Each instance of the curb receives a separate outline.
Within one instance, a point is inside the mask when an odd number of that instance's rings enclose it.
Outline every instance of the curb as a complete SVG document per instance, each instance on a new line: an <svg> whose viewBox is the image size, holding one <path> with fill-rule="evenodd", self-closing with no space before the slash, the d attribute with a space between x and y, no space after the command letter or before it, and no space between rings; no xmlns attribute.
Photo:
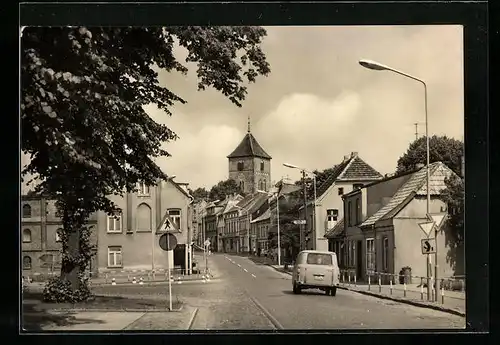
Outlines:
<svg viewBox="0 0 500 345"><path fill-rule="evenodd" d="M113 309L109 309L101 308L103 309L73 308L50 309L36 310L41 312L44 311L51 312L49 311L58 312L98 312L102 313L107 312L142 312L146 313L153 312L179 312L183 310L183 304L179 308L170 310L167 308L157 308L153 309L141 308L133 308Z"/></svg>
<svg viewBox="0 0 500 345"><path fill-rule="evenodd" d="M370 296L402 303L408 304L419 307L431 309L452 314L463 317L465 317L466 313L461 311L436 305L422 303L417 301L383 295L371 292L347 288L348 287L338 286L339 289L350 291Z"/></svg>
<svg viewBox="0 0 500 345"><path fill-rule="evenodd" d="M160 281L158 282L150 282L142 284L137 283L135 284L128 282L116 283L116 285L112 285L111 283L97 283L91 284L91 287L115 286L119 286L123 287L130 286L151 286L164 285L168 285L168 281ZM171 284L174 285L179 285L193 283L205 283L208 281L214 280L214 278L212 277L207 279L185 280L180 280L172 281Z"/></svg>
<svg viewBox="0 0 500 345"><path fill-rule="evenodd" d="M411 300L383 295L371 292L358 290L342 286L336 286L340 289L354 292L374 297L382 299L390 300L401 303L408 304L419 307L431 309L452 314L463 317L465 317L466 313L461 311L436 305L428 304L423 303ZM273 265L266 264L274 269L278 272L293 275L289 272L283 271L274 267Z"/></svg>

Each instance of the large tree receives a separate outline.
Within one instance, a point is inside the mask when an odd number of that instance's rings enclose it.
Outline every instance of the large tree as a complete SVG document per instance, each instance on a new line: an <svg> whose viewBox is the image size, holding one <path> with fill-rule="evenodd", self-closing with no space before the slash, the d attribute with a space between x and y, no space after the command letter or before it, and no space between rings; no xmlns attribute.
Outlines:
<svg viewBox="0 0 500 345"><path fill-rule="evenodd" d="M450 178L445 179L446 188L441 193L441 198L447 205L448 211L447 224L450 230L449 236L446 236L446 244L449 249L447 256L454 269L458 274L462 274L463 270L463 264L462 260L464 247L464 200L465 196L464 189L464 180L453 174Z"/></svg>
<svg viewBox="0 0 500 345"><path fill-rule="evenodd" d="M298 219L298 209L302 204L297 192L285 196L281 196L279 200L279 206L280 242L281 248L285 249L293 259L297 255L300 247L300 225L295 224L292 222ZM268 237L270 248L277 248L278 245L277 240L277 223L269 230ZM276 203L274 203L274 207L271 211L276 213Z"/></svg>
<svg viewBox="0 0 500 345"><path fill-rule="evenodd" d="M444 136L433 136L429 138L429 157L430 163L440 161L445 164L458 175L461 175L461 161L463 154L464 146L462 141ZM397 173L401 173L413 170L420 164L426 164L426 137L421 137L411 143L406 153L399 158L397 164Z"/></svg>
<svg viewBox="0 0 500 345"><path fill-rule="evenodd" d="M226 196L234 194L239 194L243 196L244 194L237 182L231 179L224 180L226 181L221 181L212 187L209 193L209 200L213 201L218 200L222 200L226 198Z"/></svg>
<svg viewBox="0 0 500 345"><path fill-rule="evenodd" d="M267 32L261 27L232 27L193 27L141 28L32 27L24 28L21 40L21 101L22 151L30 157L30 162L22 172L23 176L32 175L39 180L35 191L43 191L56 200L57 207L61 210L64 232L61 237L63 247L61 278L45 291L56 300L82 300L88 297L88 286L82 274L89 263L92 250L89 240L89 229L85 226L86 220L91 213L102 210L111 215L120 210L107 197L135 190L138 181L154 184L166 177L155 162L154 158L169 155L162 147L162 143L178 138L172 129L157 123L145 112L144 106L153 104L170 116L172 104L187 102L170 88L159 84L158 71L187 73L189 69L174 57L175 40L188 51L186 62L197 63L198 90L213 86L237 106L241 106L247 92L244 82L255 82L257 75L267 75L271 70L259 45Z"/></svg>
<svg viewBox="0 0 500 345"><path fill-rule="evenodd" d="M191 195L192 195L195 201L205 200L208 199L209 193L204 187L200 187L194 190L189 190L190 194Z"/></svg>

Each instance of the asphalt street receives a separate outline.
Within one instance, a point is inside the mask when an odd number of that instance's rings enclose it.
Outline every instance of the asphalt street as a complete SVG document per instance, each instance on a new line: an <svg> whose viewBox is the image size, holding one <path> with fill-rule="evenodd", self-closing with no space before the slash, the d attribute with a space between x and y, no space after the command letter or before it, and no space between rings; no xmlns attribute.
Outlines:
<svg viewBox="0 0 500 345"><path fill-rule="evenodd" d="M214 274L214 279L208 282L201 282L173 285L172 290L173 300L178 299L198 310L193 320L191 330L223 330L322 329L450 329L465 328L465 318L438 311L385 300L339 289L335 297L329 296L318 290L307 290L296 296L292 291L291 276L278 272L271 267L257 264L245 257L222 254L214 254L209 257L209 265ZM143 294L149 297L153 295L160 300L166 298L166 285L124 287L120 293ZM119 286L97 288L96 293L103 292L108 293Z"/></svg>

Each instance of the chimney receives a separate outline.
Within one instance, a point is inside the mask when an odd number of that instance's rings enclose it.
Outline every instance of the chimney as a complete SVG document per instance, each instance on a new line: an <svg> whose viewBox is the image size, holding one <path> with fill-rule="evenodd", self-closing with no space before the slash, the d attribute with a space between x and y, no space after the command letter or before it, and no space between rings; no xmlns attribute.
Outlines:
<svg viewBox="0 0 500 345"><path fill-rule="evenodd" d="M357 157L358 156L358 152L351 152L351 158Z"/></svg>
<svg viewBox="0 0 500 345"><path fill-rule="evenodd" d="M351 158L347 155L345 155L344 158L343 162L344 161L345 162Z"/></svg>

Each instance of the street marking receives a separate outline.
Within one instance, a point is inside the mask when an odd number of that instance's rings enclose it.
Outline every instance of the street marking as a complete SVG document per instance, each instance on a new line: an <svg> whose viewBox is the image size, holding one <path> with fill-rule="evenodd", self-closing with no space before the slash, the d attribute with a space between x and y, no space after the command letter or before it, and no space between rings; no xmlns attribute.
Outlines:
<svg viewBox="0 0 500 345"><path fill-rule="evenodd" d="M244 268L243 270L246 272L248 272L248 270Z"/></svg>
<svg viewBox="0 0 500 345"><path fill-rule="evenodd" d="M195 319L198 313L199 308L195 308L194 312L193 313L190 321L188 325L188 330L190 330L194 324Z"/></svg>
<svg viewBox="0 0 500 345"><path fill-rule="evenodd" d="M256 277L253 273L252 275L251 273L252 277L256 278Z"/></svg>
<svg viewBox="0 0 500 345"><path fill-rule="evenodd" d="M239 267L241 267L241 265L239 264L236 265Z"/></svg>

